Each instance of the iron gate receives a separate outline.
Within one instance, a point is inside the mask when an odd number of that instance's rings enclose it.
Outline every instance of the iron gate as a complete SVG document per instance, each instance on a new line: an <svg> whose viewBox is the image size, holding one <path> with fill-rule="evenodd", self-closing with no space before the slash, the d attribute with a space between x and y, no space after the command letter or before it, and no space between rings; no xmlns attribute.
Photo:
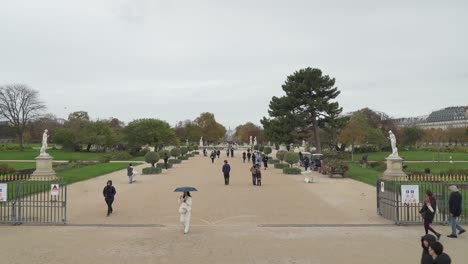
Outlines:
<svg viewBox="0 0 468 264"><path fill-rule="evenodd" d="M448 204L450 192L448 188L451 185L456 185L462 195L462 212L461 216L457 218L457 222L462 223L468 223L468 177L462 176L431 176L424 175L420 176L413 176L406 178L392 181L380 179L377 182L377 213L385 218L393 221L397 224L411 224L422 223L423 220L419 212L423 205L426 190L431 190L437 202L437 208L433 223L442 224L447 224L449 213ZM419 203L406 203L402 200L401 189L402 185L419 185Z"/></svg>
<svg viewBox="0 0 468 264"><path fill-rule="evenodd" d="M0 223L7 223L16 225L25 223L38 224L66 224L67 185L60 179L53 180L47 179L31 179L30 175L0 175Z"/></svg>

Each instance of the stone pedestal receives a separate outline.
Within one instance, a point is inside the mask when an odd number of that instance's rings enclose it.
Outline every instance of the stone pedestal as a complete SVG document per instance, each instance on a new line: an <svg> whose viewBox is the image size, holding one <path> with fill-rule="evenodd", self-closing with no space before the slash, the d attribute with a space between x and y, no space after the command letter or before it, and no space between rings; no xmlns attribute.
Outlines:
<svg viewBox="0 0 468 264"><path fill-rule="evenodd" d="M31 174L31 179L37 179L46 180L51 179L49 180L57 179L56 173L55 172L52 167L52 165L53 157L46 153L42 154L35 158L36 160L36 169L32 175Z"/></svg>
<svg viewBox="0 0 468 264"><path fill-rule="evenodd" d="M282 150L287 151L286 145L285 144L281 144L279 147L279 150Z"/></svg>
<svg viewBox="0 0 468 264"><path fill-rule="evenodd" d="M406 176L402 169L402 164L403 160L401 157L397 156L390 156L386 158L387 164L387 169L383 174L382 178L386 180L393 180L402 177Z"/></svg>

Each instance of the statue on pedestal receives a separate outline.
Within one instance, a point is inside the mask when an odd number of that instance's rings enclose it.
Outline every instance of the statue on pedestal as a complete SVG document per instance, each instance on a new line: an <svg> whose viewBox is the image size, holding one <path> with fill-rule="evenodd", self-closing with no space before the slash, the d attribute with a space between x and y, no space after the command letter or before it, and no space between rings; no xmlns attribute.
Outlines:
<svg viewBox="0 0 468 264"><path fill-rule="evenodd" d="M252 143L252 136L250 136L249 146L250 145L251 147Z"/></svg>
<svg viewBox="0 0 468 264"><path fill-rule="evenodd" d="M302 140L302 147L306 147L306 143L305 140Z"/></svg>
<svg viewBox="0 0 468 264"><path fill-rule="evenodd" d="M199 146L202 147L203 145L203 135L200 139Z"/></svg>
<svg viewBox="0 0 468 264"><path fill-rule="evenodd" d="M45 130L42 137L42 145L40 149L40 155L47 155L46 151L48 146L48 145L47 141L49 136L48 134L48 130L46 128Z"/></svg>
<svg viewBox="0 0 468 264"><path fill-rule="evenodd" d="M254 141L254 146L257 145L257 138L255 136Z"/></svg>

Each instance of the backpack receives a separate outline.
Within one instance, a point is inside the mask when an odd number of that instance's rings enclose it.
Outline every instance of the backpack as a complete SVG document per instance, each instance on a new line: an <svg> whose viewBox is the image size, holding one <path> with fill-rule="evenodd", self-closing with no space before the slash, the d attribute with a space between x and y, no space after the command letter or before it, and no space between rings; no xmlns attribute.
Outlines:
<svg viewBox="0 0 468 264"><path fill-rule="evenodd" d="M129 166L127 169L127 176L132 176L133 174L133 167Z"/></svg>

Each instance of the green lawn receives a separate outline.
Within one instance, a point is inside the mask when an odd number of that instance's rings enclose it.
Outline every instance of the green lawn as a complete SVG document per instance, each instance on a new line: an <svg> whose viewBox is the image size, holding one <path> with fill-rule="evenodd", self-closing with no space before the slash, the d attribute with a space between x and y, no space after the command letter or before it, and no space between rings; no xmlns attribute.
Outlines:
<svg viewBox="0 0 468 264"><path fill-rule="evenodd" d="M399 155L406 160L417 161L438 161L438 152L422 151L399 151ZM440 152L440 161L450 161L449 157L452 156L452 160L457 161L468 161L468 153L446 153ZM368 161L382 161L391 154L388 152L369 152L368 155ZM361 159L363 154L357 153L355 156L355 160Z"/></svg>
<svg viewBox="0 0 468 264"><path fill-rule="evenodd" d="M18 171L19 170L30 169L35 168L36 164L33 162L1 162L0 160L0 165L6 165L13 168Z"/></svg>
<svg viewBox="0 0 468 264"><path fill-rule="evenodd" d="M63 177L64 181L68 184L89 179L116 171L124 169L129 165L125 163L99 163L101 164L91 165L79 168L60 171L56 172L58 176ZM124 173L123 176L127 176Z"/></svg>
<svg viewBox="0 0 468 264"><path fill-rule="evenodd" d="M382 173L373 169L369 167L365 168L363 168L357 163L350 163L352 162L348 163L349 169L350 170L346 173L346 177L347 177L375 186L378 178L382 175Z"/></svg>
<svg viewBox="0 0 468 264"><path fill-rule="evenodd" d="M466 163L458 163L436 162L431 162L429 163L404 163L404 165L408 166L406 170L413 171L417 171L424 172L425 167L426 168L430 168L431 172L431 174L438 174L443 171L445 171L449 169L468 169L468 162Z"/></svg>
<svg viewBox="0 0 468 264"><path fill-rule="evenodd" d="M56 160L97 160L105 153L83 152L72 152L60 150L48 150L47 152ZM22 152L18 151L0 151L0 160L32 160L39 155L39 150L26 149Z"/></svg>

